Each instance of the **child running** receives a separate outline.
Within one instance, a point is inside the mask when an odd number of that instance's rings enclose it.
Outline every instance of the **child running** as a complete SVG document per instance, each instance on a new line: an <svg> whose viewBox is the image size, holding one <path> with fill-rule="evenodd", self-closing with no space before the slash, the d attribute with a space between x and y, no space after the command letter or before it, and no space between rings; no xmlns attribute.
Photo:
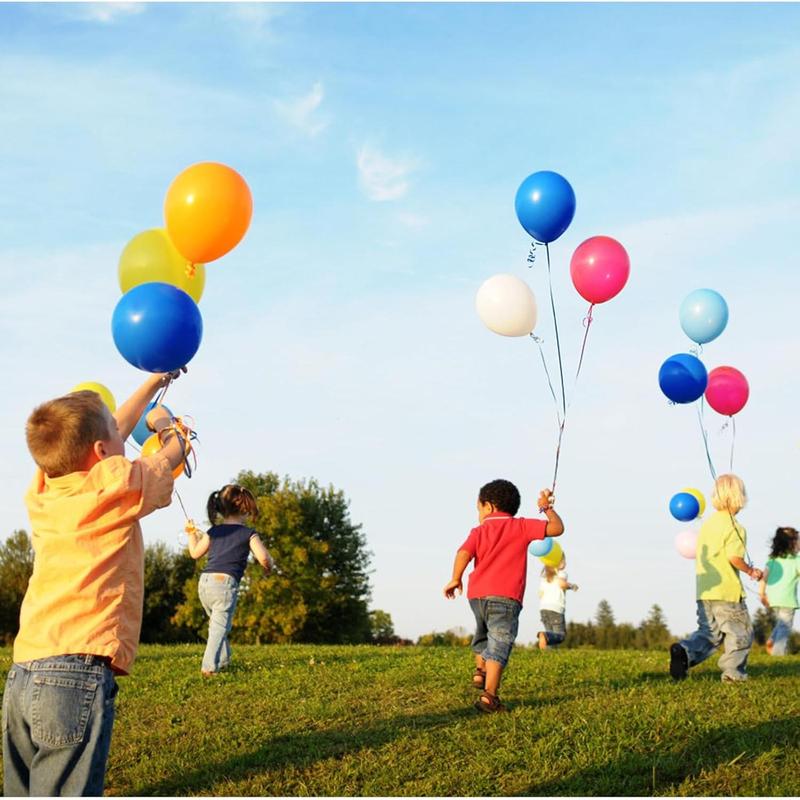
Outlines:
<svg viewBox="0 0 800 800"><path fill-rule="evenodd" d="M483 690L474 707L483 712L505 711L498 694L503 670L507 664L518 630L518 620L525 591L529 545L531 541L550 536L560 536L564 530L563 522L552 506L554 499L548 489L540 492L538 506L547 515L547 521L514 517L520 506L520 494L514 483L499 478L480 488L477 503L479 526L473 529L456 554L451 580L444 587L445 598L452 599L462 591L462 576L469 562L474 559L475 564L469 578L468 599L476 620L476 632L471 643L475 658L474 687Z"/></svg>
<svg viewBox="0 0 800 800"><path fill-rule="evenodd" d="M130 462L124 455L124 443L157 390L172 376L157 374L150 377L113 415L95 391L80 391L43 403L32 412L26 424L27 446L38 468L25 498L30 518L35 565L21 606L20 625L2 699L4 790L6 796L102 795L115 710L116 676L129 674L135 657L142 622L144 583L144 548L139 519L171 502L174 469L183 459L186 433L160 405L150 411L145 419L165 445L156 454Z"/></svg>
<svg viewBox="0 0 800 800"><path fill-rule="evenodd" d="M212 677L230 664L231 651L228 639L238 598L239 584L242 578L251 552L268 575L275 564L258 534L244 523L257 514L257 503L251 491L237 485L229 484L209 496L207 507L208 519L212 526L207 533L200 531L191 522L187 526L190 555L197 560L208 552L208 561L200 576L198 594L209 620L208 640L201 666L202 676Z"/></svg>
<svg viewBox="0 0 800 800"><path fill-rule="evenodd" d="M703 662L724 642L724 653L718 660L723 682L737 683L747 680L746 666L753 639L752 623L744 599L744 591L739 573L743 572L756 581L763 577L761 570L752 567L745 561L746 549L746 531L734 517L746 504L746 494L743 482L736 475L726 474L716 479L711 501L716 512L703 523L698 536L696 554L696 590L698 629L687 638L672 645L670 649L670 673L674 680L686 679L689 668Z"/></svg>
<svg viewBox="0 0 800 800"><path fill-rule="evenodd" d="M567 590L577 591L579 587L575 584L567 582L566 561L563 557L557 569L550 566L545 565L542 571L539 590L540 604L540 616L544 631L538 632L538 647L543 650L549 646L561 644L566 639L565 609Z"/></svg>
<svg viewBox="0 0 800 800"><path fill-rule="evenodd" d="M759 585L761 602L765 607L773 609L777 619L773 630L766 644L767 652L773 656L782 656L786 654L788 642L792 629L795 610L798 606L797 594L798 578L800 574L800 559L797 555L800 544L800 538L796 529L789 527L782 527L777 529L772 542L770 556L765 568L763 577Z"/></svg>

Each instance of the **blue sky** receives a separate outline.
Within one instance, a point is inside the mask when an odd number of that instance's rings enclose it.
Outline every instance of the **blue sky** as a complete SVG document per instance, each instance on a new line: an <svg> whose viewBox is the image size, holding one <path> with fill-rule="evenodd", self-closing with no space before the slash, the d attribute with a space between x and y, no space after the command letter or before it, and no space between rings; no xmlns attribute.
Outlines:
<svg viewBox="0 0 800 800"><path fill-rule="evenodd" d="M568 617L584 621L606 597L620 619L638 622L657 601L675 632L690 630L694 619L692 565L678 556L672 542L682 527L667 513L669 497L687 484L711 490L694 409L668 406L655 380L663 358L690 347L678 324L679 303L693 289L708 285L726 296L731 314L727 332L704 348L707 365L736 365L751 381L751 400L738 419L736 465L752 498L742 518L759 564L774 526L800 523L795 501L798 448L797 220L800 213L800 7L793 4L285 4L0 4L0 334L0 367L7 375L0 419L4 445L0 482L6 534L27 524L22 496L33 469L24 444L23 423L32 406L84 380L102 381L121 399L142 377L117 354L110 334L119 252L138 231L161 225L163 197L172 178L195 160L221 160L242 172L252 189L255 207L251 230L237 249L209 267L202 312L205 338L186 378L169 391L174 410L195 415L202 442L198 472L179 491L199 518L208 493L244 468L317 479L345 490L374 555L373 607L389 611L401 636L473 624L466 602L441 598L455 551L474 523L478 486L498 476L515 480L532 515L537 490L550 482L556 432L555 413L532 341L497 337L483 328L474 311L474 293L486 277L508 271L528 280L540 303L539 334L553 346L544 270L526 268L528 240L514 216L513 197L523 177L542 168L562 172L576 189L577 213L570 229L552 246L554 284L568 372L575 367L585 306L569 282L568 260L578 243L597 233L615 237L628 248L633 272L624 293L596 311L582 377L567 422L558 492L570 576L582 589L568 600ZM145 540L176 543L183 517L176 506L145 521ZM533 641L539 623L533 560L520 640ZM729 433L712 413L708 426L718 470L726 463Z"/></svg>

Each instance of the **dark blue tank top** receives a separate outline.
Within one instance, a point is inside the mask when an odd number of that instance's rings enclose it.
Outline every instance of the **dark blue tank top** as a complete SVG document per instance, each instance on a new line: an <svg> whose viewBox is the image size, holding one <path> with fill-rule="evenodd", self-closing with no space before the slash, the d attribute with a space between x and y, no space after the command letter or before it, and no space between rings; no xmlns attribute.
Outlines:
<svg viewBox="0 0 800 800"><path fill-rule="evenodd" d="M251 537L256 535L255 531L245 526L237 524L222 524L213 526L208 531L210 542L207 565L201 572L206 573L222 573L230 575L238 581L242 579L250 551L249 546Z"/></svg>

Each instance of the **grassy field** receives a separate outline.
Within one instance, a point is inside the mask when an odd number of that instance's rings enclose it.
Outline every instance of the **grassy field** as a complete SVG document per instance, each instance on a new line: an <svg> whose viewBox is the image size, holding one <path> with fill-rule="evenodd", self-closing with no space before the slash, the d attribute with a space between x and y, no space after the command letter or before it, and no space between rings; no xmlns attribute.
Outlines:
<svg viewBox="0 0 800 800"><path fill-rule="evenodd" d="M122 680L107 778L107 795L797 795L800 781L800 656L772 659L758 654L751 656L751 681L744 685L721 684L713 658L677 685L667 676L665 653L515 650L501 693L510 713L484 716L471 707L477 693L470 687L471 659L467 648L421 648L292 646L235 646L232 670L211 680L200 677L201 646L142 647L133 676ZM4 675L10 663L10 650L0 648L0 666Z"/></svg>

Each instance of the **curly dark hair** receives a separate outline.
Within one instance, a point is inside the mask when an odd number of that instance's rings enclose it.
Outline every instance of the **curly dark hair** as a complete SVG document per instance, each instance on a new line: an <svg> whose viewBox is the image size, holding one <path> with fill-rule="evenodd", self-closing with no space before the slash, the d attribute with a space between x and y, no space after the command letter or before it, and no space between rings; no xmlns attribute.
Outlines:
<svg viewBox="0 0 800 800"><path fill-rule="evenodd" d="M234 484L228 484L221 489L212 493L209 497L207 505L208 518L211 524L216 524L217 519L240 514L244 516L255 516L257 512L257 503L255 498L249 490Z"/></svg>
<svg viewBox="0 0 800 800"><path fill-rule="evenodd" d="M798 532L795 528L789 527L778 527L771 543L771 549L770 558L781 558L793 554L795 544L798 538Z"/></svg>
<svg viewBox="0 0 800 800"><path fill-rule="evenodd" d="M515 515L519 509L521 501L520 493L515 485L509 481L504 479L496 479L482 486L479 492L478 500L482 503L491 503L500 511L513 515Z"/></svg>

